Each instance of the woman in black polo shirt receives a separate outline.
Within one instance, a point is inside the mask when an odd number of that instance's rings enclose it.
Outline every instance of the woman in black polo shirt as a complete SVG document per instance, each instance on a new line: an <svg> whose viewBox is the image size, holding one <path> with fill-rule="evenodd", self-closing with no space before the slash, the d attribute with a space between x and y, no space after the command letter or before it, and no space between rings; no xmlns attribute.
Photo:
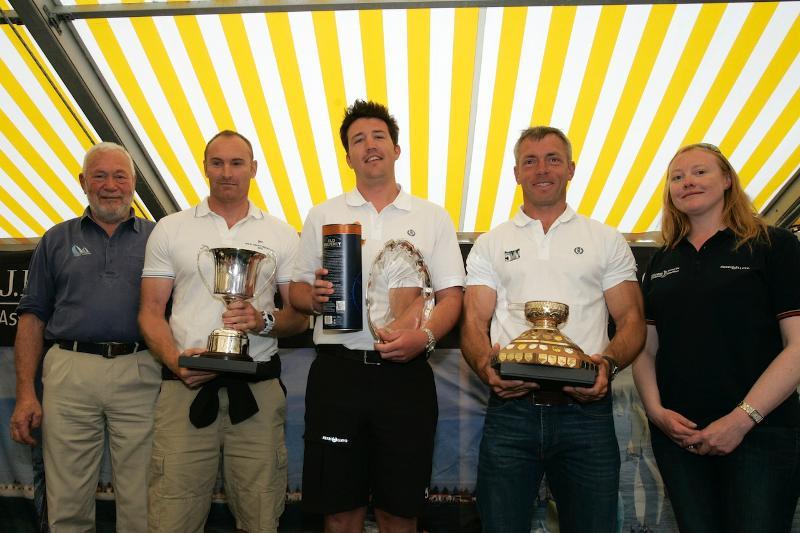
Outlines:
<svg viewBox="0 0 800 533"><path fill-rule="evenodd" d="M669 164L664 193L662 229L665 245L654 255L643 279L648 334L645 349L634 364L633 374L650 422L653 451L682 532L790 532L800 489L800 404L796 390L800 381L800 242L788 231L768 227L759 219L728 159L713 145L697 144L681 148Z"/></svg>

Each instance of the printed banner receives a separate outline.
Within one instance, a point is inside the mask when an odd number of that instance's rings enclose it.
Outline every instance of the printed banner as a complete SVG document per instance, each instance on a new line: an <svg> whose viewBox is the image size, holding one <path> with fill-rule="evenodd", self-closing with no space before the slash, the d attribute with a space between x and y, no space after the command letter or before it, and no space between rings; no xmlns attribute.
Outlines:
<svg viewBox="0 0 800 533"><path fill-rule="evenodd" d="M28 267L32 253L32 249L11 251L0 250L0 346L13 346L18 319L16 309L26 282L28 273Z"/></svg>

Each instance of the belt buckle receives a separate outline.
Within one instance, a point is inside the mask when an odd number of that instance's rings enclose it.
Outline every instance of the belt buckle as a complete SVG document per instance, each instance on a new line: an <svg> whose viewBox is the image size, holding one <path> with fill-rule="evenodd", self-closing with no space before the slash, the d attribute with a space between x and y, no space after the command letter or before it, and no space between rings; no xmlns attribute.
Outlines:
<svg viewBox="0 0 800 533"><path fill-rule="evenodd" d="M366 365L380 366L381 365L380 361L375 362L371 361L368 359L369 355L369 351L364 349L363 354L363 364Z"/></svg>
<svg viewBox="0 0 800 533"><path fill-rule="evenodd" d="M112 359L116 357L116 356L117 355L112 353L112 349L119 343L116 343L110 342L105 344L106 348L106 352L102 355L102 357L108 359Z"/></svg>
<svg viewBox="0 0 800 533"><path fill-rule="evenodd" d="M101 355L105 358L112 359L122 355L127 355L122 353L111 353L117 347L125 345L127 343L117 342L111 342L106 344L106 353ZM129 353L136 353L138 346L138 342L134 344L133 352Z"/></svg>
<svg viewBox="0 0 800 533"><path fill-rule="evenodd" d="M552 402L545 399L541 399L537 398L536 392L532 391L530 395L531 402L534 406L547 407L551 407L557 405Z"/></svg>

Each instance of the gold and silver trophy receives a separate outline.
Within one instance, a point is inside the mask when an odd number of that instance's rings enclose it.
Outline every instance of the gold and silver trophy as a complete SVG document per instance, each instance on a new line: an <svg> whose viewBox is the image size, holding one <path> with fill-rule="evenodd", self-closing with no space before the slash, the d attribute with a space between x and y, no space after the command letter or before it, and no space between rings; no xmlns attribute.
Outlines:
<svg viewBox="0 0 800 533"><path fill-rule="evenodd" d="M238 248L212 248L202 245L197 255L197 269L203 283L212 295L220 299L227 305L235 301L242 301L256 298L271 285L277 266L277 256L271 249L265 249L261 252ZM212 331L208 337L207 351L195 356L180 356L178 366L193 369L222 372L255 373L258 366L249 355L249 339L247 333L235 329L223 327ZM214 262L214 282L212 287L204 275L199 261L205 254L211 255ZM259 273L266 268L267 275L265 281L259 282ZM256 283L262 283L261 287L256 291Z"/></svg>
<svg viewBox="0 0 800 533"><path fill-rule="evenodd" d="M497 358L493 363L503 379L514 379L537 382L545 389L559 388L565 385L584 387L591 387L594 383L599 368L576 344L559 330L558 326L567 320L569 313L569 307L563 303L548 301L529 301L524 304L525 317L533 327L523 333L500 350ZM521 308L520 304L510 304L511 309Z"/></svg>
<svg viewBox="0 0 800 533"><path fill-rule="evenodd" d="M419 250L408 240L388 240L375 259L370 271L367 288L366 303L369 329L377 342L382 342L379 330L390 332L402 329L424 329L430 338L426 348L428 352L434 348L435 340L425 326L430 316L435 303L429 270Z"/></svg>

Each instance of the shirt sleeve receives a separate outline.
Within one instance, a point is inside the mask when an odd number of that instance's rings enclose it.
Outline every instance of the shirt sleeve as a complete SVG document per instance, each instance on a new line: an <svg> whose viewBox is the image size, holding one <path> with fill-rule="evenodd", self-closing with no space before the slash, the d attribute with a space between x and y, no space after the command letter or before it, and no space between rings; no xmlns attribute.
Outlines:
<svg viewBox="0 0 800 533"><path fill-rule="evenodd" d="M295 230L288 226L285 230L285 235L283 241L282 257L279 258L278 268L276 274L276 284L284 284L291 281L293 271L296 261L299 239Z"/></svg>
<svg viewBox="0 0 800 533"><path fill-rule="evenodd" d="M770 296L776 316L779 320L785 318L793 316L800 316L800 282L797 277L800 272L800 241L787 230L771 228L770 236L771 240L767 264L767 274Z"/></svg>
<svg viewBox="0 0 800 533"><path fill-rule="evenodd" d="M55 295L55 284L48 254L49 237L46 232L34 250L29 266L27 282L17 308L17 314L31 313L38 317L42 322L47 323L52 315L54 307Z"/></svg>
<svg viewBox="0 0 800 533"><path fill-rule="evenodd" d="M466 265L467 274L466 279L467 286L474 285L484 285L496 291L498 290L498 283L491 263L488 245L488 234L482 234L475 242L467 258Z"/></svg>
<svg viewBox="0 0 800 533"><path fill-rule="evenodd" d="M625 281L637 281L636 274L636 262L630 247L621 234L617 231L612 229L613 235L610 242L609 253L606 271L602 280L602 290L605 291Z"/></svg>
<svg viewBox="0 0 800 533"><path fill-rule="evenodd" d="M146 248L144 266L142 273L143 278L149 277L168 278L175 279L175 271L170 250L170 232L167 227L169 223L168 217L158 222L149 237Z"/></svg>
<svg viewBox="0 0 800 533"><path fill-rule="evenodd" d="M661 250L657 250L650 259L643 273L641 284L644 302L644 312L646 323L650 325L656 325L656 319L650 294L651 283L650 279L650 275L655 267L656 262L660 257L662 253Z"/></svg>
<svg viewBox="0 0 800 533"><path fill-rule="evenodd" d="M291 277L291 281L313 284L315 279L315 271L322 266L321 215L318 210L312 208L308 214L299 240L294 267Z"/></svg>
<svg viewBox="0 0 800 533"><path fill-rule="evenodd" d="M463 287L465 280L464 264L454 227L451 220L445 211L441 208L438 212L437 223L437 232L434 257L425 260L431 265L432 284L434 291L456 286Z"/></svg>

